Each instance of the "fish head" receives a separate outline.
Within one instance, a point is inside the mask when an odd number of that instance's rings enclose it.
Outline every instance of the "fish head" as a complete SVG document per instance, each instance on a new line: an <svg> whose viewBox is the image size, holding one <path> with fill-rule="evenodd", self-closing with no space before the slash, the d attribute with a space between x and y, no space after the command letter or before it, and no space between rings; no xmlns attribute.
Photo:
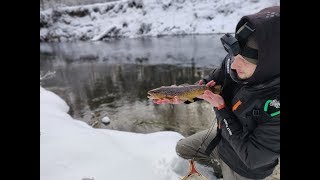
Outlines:
<svg viewBox="0 0 320 180"><path fill-rule="evenodd" d="M149 90L148 93L149 94L148 98L151 99L161 99L165 97L165 95L161 89L162 88L157 88L155 89Z"/></svg>

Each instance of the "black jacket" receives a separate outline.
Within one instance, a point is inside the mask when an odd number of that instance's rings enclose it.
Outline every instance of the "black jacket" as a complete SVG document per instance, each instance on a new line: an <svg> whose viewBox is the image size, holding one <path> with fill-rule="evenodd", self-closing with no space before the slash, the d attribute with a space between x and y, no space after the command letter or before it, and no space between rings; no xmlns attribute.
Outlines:
<svg viewBox="0 0 320 180"><path fill-rule="evenodd" d="M217 147L220 157L229 167L240 175L247 178L256 179L264 178L272 174L280 156L280 64L279 41L280 7L273 7L265 9L258 13L253 15L243 17L237 25L238 28L247 21L253 24L256 29L258 40L259 52L257 68L253 75L249 80L249 84L239 84L233 81L226 72L224 61L220 69L213 70L212 73L204 78L205 82L214 80L223 87L221 94L225 101L227 107L220 110L214 109L216 113L218 122L221 122L221 132L222 138ZM275 15L270 18L269 14Z"/></svg>

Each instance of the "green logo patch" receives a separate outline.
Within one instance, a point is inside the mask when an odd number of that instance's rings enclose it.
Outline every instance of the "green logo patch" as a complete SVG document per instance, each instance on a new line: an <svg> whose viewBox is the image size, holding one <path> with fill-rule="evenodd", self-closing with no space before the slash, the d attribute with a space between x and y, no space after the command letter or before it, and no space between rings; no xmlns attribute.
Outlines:
<svg viewBox="0 0 320 180"><path fill-rule="evenodd" d="M271 115L272 117L277 115L280 114L280 102L276 99L272 100L267 100L264 106L264 111Z"/></svg>

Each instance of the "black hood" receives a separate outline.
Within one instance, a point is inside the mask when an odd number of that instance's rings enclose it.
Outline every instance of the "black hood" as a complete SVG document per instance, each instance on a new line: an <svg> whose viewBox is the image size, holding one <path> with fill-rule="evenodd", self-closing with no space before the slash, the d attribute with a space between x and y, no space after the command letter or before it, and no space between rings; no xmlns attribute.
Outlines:
<svg viewBox="0 0 320 180"><path fill-rule="evenodd" d="M262 10L257 13L245 16L241 18L236 27L236 32L243 25L247 22L255 29L258 47L258 61L256 69L253 75L247 80L249 84L260 84L265 82L276 77L280 76L280 6L272 6L274 7L269 7Z"/></svg>

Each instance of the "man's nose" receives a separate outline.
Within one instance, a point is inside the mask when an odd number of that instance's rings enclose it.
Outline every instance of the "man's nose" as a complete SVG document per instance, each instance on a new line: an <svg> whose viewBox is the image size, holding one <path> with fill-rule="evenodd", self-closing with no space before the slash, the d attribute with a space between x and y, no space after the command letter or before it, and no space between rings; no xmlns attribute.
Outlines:
<svg viewBox="0 0 320 180"><path fill-rule="evenodd" d="M234 60L231 65L231 69L235 69L239 68L239 67L241 63L240 59L237 55L236 57L235 55Z"/></svg>

